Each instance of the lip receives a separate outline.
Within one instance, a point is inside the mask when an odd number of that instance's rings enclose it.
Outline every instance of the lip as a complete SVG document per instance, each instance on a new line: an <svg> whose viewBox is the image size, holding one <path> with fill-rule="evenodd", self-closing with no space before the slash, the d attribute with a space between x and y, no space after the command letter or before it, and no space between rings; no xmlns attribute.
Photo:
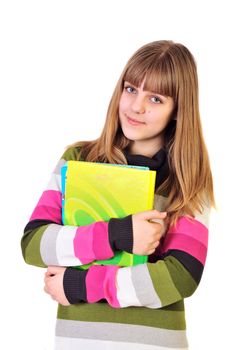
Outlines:
<svg viewBox="0 0 232 350"><path fill-rule="evenodd" d="M134 125L141 125L146 123L142 122L141 122L135 119L131 118L130 117L126 115L127 120L129 124Z"/></svg>

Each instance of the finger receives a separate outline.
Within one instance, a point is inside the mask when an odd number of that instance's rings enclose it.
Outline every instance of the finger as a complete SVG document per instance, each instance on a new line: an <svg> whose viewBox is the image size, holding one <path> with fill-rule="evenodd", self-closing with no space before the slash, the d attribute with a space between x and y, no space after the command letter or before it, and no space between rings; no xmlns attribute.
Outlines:
<svg viewBox="0 0 232 350"><path fill-rule="evenodd" d="M150 255L154 253L156 249L154 248L155 249L151 249L144 255Z"/></svg>
<svg viewBox="0 0 232 350"><path fill-rule="evenodd" d="M50 276L45 276L44 278L44 282L47 286L48 284L51 279L51 277L55 276L53 275L48 275Z"/></svg>
<svg viewBox="0 0 232 350"><path fill-rule="evenodd" d="M160 235L159 239L164 235L167 229L167 227L166 223L162 220L156 219L152 219L154 220L149 220L149 223L153 225L159 225L159 233L158 231L156 232ZM158 237L157 234L156 237Z"/></svg>
<svg viewBox="0 0 232 350"><path fill-rule="evenodd" d="M157 219L164 219L166 217L167 213L168 212L162 212L155 210L148 210L150 211L145 211L141 213L141 215L142 219L146 220Z"/></svg>
<svg viewBox="0 0 232 350"><path fill-rule="evenodd" d="M153 244L153 247L154 249L158 247L160 243L161 242L157 241Z"/></svg>
<svg viewBox="0 0 232 350"><path fill-rule="evenodd" d="M155 242L149 245L149 248L146 249L150 250L154 250L159 246L160 242L158 241Z"/></svg>
<svg viewBox="0 0 232 350"><path fill-rule="evenodd" d="M48 269L47 270L45 274L46 277L49 277L50 275L50 273Z"/></svg>
<svg viewBox="0 0 232 350"><path fill-rule="evenodd" d="M48 272L47 271L44 275L44 281L45 283L48 279L49 278L51 277L50 273Z"/></svg>
<svg viewBox="0 0 232 350"><path fill-rule="evenodd" d="M148 222L158 223L163 226L164 224L164 223L163 219L154 218L147 221L150 221Z"/></svg>
<svg viewBox="0 0 232 350"><path fill-rule="evenodd" d="M44 287L44 292L47 292L45 293L50 294L46 285Z"/></svg>

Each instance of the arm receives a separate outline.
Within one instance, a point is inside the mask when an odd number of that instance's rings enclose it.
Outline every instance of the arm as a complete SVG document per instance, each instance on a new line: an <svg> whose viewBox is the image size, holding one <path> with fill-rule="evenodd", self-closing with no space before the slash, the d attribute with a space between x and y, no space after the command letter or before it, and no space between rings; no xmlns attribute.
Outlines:
<svg viewBox="0 0 232 350"><path fill-rule="evenodd" d="M138 306L153 308L160 308L176 302L192 295L196 289L200 281L204 266L207 252L208 232L207 224L209 211L206 208L202 215L198 215L193 219L186 217L181 217L178 221L176 226L169 229L161 245L155 262L131 267L120 268L116 266L91 266L82 280L85 285L86 294L80 297L76 292L69 295L69 285L68 281L72 275L72 280L77 281L77 272L72 269L66 269L64 276L64 289L66 296L70 303L74 303L79 300L83 300L90 303L99 301L101 299L106 299L111 306L117 308L121 307Z"/></svg>
<svg viewBox="0 0 232 350"><path fill-rule="evenodd" d="M115 224L101 221L85 226L80 227L72 226L62 226L62 210L61 179L60 170L67 160L73 160L77 159L77 149L73 148L66 151L58 163L53 173L46 189L43 193L30 218L29 222L25 228L21 243L22 250L25 261L29 264L44 267L49 265L62 266L77 266L89 263L95 260L106 259L113 257L114 251L120 249L125 250L132 249L132 236L122 240L122 232L119 226L119 230L115 230ZM131 215L121 220L124 228L131 225Z"/></svg>

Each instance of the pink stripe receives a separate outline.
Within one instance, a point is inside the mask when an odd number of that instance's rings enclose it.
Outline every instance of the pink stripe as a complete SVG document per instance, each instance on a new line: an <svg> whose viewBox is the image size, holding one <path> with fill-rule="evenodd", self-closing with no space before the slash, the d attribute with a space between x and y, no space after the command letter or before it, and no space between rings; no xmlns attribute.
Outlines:
<svg viewBox="0 0 232 350"><path fill-rule="evenodd" d="M40 206L46 206L53 207L59 209L61 208L62 204L62 196L61 192L54 190L48 190L44 191L37 205Z"/></svg>
<svg viewBox="0 0 232 350"><path fill-rule="evenodd" d="M193 219L186 217L181 217L178 221L176 225L169 228L168 233L181 233L190 236L196 240L197 240L207 247L208 245L208 229L200 222L195 219Z"/></svg>
<svg viewBox="0 0 232 350"><path fill-rule="evenodd" d="M176 233L166 234L162 248L162 253L164 253L171 249L175 249L183 251L191 255L201 262L204 266L205 262L207 253L207 247L197 240L192 237L188 236L184 234Z"/></svg>
<svg viewBox="0 0 232 350"><path fill-rule="evenodd" d="M114 254L111 248L109 243L108 232L108 223L100 221L86 226L82 226L78 228L74 240L74 247L75 255L84 265L95 260L100 260L112 258Z"/></svg>
<svg viewBox="0 0 232 350"><path fill-rule="evenodd" d="M44 220L48 220L56 222L58 224L62 224L62 215L61 210L56 209L56 208L44 206L36 206L36 207L30 218L30 221L37 219Z"/></svg>
<svg viewBox="0 0 232 350"><path fill-rule="evenodd" d="M36 219L41 219L54 221L60 223L61 223L62 209L62 195L59 191L51 190L48 190L44 191L37 204L30 218L30 221Z"/></svg>
<svg viewBox="0 0 232 350"><path fill-rule="evenodd" d="M108 259L114 256L114 253L109 243L108 226L108 222L99 221L101 222L96 222L94 225L93 248L95 254L96 260L99 260Z"/></svg>
<svg viewBox="0 0 232 350"><path fill-rule="evenodd" d="M106 299L107 301L112 307L119 308L120 306L119 302L117 298L116 279L116 274L119 268L120 267L112 265L104 266L98 266L94 265L89 268L86 278L86 283L87 299L88 303L93 303L98 301L102 299Z"/></svg>

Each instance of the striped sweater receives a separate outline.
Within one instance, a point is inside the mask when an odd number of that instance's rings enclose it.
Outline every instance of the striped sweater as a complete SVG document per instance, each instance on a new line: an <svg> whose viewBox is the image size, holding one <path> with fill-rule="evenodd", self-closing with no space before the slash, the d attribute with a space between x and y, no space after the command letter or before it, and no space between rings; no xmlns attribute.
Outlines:
<svg viewBox="0 0 232 350"><path fill-rule="evenodd" d="M24 258L27 263L37 266L45 267L49 265L63 266L67 267L64 277L64 288L67 298L72 305L68 306L58 305L55 350L72 350L81 348L92 349L158 350L179 349L187 349L186 329L184 305L184 298L191 296L200 282L206 258L208 238L208 220L209 210L206 206L202 214L197 213L194 218L184 216L180 217L176 225L169 228L159 247L146 264L129 267L107 266L92 265L88 271L77 270L69 267L85 264L97 259L107 259L113 256L115 250L119 249L131 252L133 243L131 216L123 219L112 219L108 222L98 222L84 227L62 226L61 203L61 179L60 170L67 160L73 160L77 159L78 148L70 148L63 155L53 173L46 189L43 193L25 228L21 244ZM165 210L166 197L155 195L156 210ZM124 240L125 235L130 238Z"/></svg>

